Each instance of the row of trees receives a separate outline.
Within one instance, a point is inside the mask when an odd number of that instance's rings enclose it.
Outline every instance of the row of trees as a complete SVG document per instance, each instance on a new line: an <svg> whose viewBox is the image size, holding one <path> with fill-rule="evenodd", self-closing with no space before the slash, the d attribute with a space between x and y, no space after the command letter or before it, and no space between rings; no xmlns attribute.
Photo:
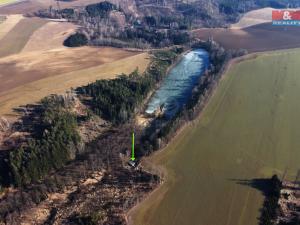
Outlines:
<svg viewBox="0 0 300 225"><path fill-rule="evenodd" d="M184 31L178 30L157 30L154 28L138 27L140 28L128 28L122 33L121 34L119 38L129 43L136 41L134 40L139 40L143 42L145 44L150 43L151 46L156 47L162 47L174 45L180 45L188 43L190 41L190 37L188 33Z"/></svg>

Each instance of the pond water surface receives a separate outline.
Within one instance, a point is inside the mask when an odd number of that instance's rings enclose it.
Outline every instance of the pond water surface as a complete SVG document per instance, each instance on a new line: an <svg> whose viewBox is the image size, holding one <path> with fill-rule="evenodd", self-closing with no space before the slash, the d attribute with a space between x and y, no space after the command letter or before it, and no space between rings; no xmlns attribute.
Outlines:
<svg viewBox="0 0 300 225"><path fill-rule="evenodd" d="M156 92L150 100L147 108L145 113L152 114L161 107L164 112L167 117L171 117L179 110L180 110L189 98L191 96L193 87L197 84L198 80L208 67L209 65L209 56L206 51L201 49L196 49L198 50L193 50L184 55L179 63L175 67L171 69L167 77L163 82L160 88Z"/></svg>

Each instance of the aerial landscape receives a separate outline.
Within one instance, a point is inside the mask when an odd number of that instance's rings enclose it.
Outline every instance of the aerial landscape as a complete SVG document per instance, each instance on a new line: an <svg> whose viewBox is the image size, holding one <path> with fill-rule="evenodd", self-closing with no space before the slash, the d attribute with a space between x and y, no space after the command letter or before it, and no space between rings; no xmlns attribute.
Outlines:
<svg viewBox="0 0 300 225"><path fill-rule="evenodd" d="M0 225L164 225L300 225L300 76L300 2L296 0L0 0Z"/></svg>

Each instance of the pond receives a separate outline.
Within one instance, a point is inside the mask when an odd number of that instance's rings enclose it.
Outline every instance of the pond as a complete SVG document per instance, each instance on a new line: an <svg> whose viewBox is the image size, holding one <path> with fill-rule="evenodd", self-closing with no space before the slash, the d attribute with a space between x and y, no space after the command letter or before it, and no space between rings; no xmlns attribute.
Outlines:
<svg viewBox="0 0 300 225"><path fill-rule="evenodd" d="M171 117L182 108L187 101L191 96L193 87L197 84L198 80L208 67L209 65L209 54L204 50L200 49L196 49L189 52L184 55L179 63L173 68L171 70L159 89L158 89L150 100L146 110L146 114L152 114L161 109L166 117Z"/></svg>

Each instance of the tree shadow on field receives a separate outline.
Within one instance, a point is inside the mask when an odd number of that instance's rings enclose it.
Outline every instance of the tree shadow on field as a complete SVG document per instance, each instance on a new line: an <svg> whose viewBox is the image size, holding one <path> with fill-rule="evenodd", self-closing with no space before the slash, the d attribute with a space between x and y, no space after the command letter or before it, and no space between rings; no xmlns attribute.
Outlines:
<svg viewBox="0 0 300 225"><path fill-rule="evenodd" d="M280 191L281 183L277 176L273 176L270 180L270 178L266 178L244 179L229 179L237 184L247 186L255 189L261 192L264 196L264 202L262 206L259 211L260 211L260 215L257 219L259 225L264 225L273 224L278 215L278 206L277 202L280 195Z"/></svg>
<svg viewBox="0 0 300 225"><path fill-rule="evenodd" d="M271 180L267 178L255 178L253 179L229 179L237 184L250 187L260 191L264 196L268 196L270 194L272 185Z"/></svg>

